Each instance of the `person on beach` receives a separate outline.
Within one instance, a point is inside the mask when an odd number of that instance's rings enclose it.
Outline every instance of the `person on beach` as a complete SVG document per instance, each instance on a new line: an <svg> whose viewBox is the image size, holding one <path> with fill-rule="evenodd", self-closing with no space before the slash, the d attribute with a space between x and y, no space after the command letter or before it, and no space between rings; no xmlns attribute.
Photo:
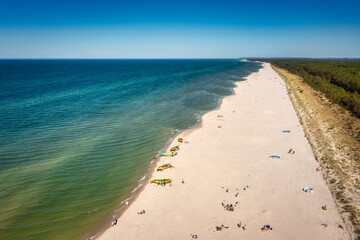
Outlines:
<svg viewBox="0 0 360 240"><path fill-rule="evenodd" d="M292 151L292 147L288 152L289 155Z"/></svg>
<svg viewBox="0 0 360 240"><path fill-rule="evenodd" d="M267 231L272 230L271 226L269 225L265 225L260 229L263 231Z"/></svg>
<svg viewBox="0 0 360 240"><path fill-rule="evenodd" d="M222 231L222 229L227 229L230 227L222 225L220 226L216 226L216 231Z"/></svg>
<svg viewBox="0 0 360 240"><path fill-rule="evenodd" d="M315 190L314 189L310 187L305 187L302 189L303 191L309 193L307 192L311 193Z"/></svg>
<svg viewBox="0 0 360 240"><path fill-rule="evenodd" d="M111 226L115 226L116 225L118 220L117 219L116 217L115 220L111 222Z"/></svg>
<svg viewBox="0 0 360 240"><path fill-rule="evenodd" d="M184 179L182 179L182 184L184 184Z"/></svg>

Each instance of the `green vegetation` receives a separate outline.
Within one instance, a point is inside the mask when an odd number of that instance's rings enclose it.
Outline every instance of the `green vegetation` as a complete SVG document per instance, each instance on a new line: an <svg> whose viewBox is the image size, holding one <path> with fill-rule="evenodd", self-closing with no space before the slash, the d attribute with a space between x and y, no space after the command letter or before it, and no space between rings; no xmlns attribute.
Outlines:
<svg viewBox="0 0 360 240"><path fill-rule="evenodd" d="M321 60L299 59L250 59L253 61L260 61L269 62L275 66L286 70L303 78L303 80L313 88L325 94L327 98L349 110L354 113L355 116L360 117L360 60Z"/></svg>

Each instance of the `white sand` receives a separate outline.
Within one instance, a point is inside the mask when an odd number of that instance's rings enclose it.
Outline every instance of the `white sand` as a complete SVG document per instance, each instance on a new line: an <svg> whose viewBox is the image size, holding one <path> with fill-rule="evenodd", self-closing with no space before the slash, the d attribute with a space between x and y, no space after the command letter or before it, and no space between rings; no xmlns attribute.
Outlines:
<svg viewBox="0 0 360 240"><path fill-rule="evenodd" d="M173 183L164 187L152 184L148 184L140 195L121 217L116 226L108 229L99 239L191 239L190 234L197 234L199 239L326 239L350 239L348 234L320 172L314 171L318 166L286 91L285 83L268 64L263 64L264 68L248 77L246 81L237 83L235 95L225 98L220 109L204 115L202 126L180 135L191 144L181 144L178 156L171 158L162 158L157 165L172 162L175 168L153 173L153 178L173 178ZM228 203L240 202L233 212L225 211L221 204L224 199ZM266 224L271 224L272 231L263 232L259 229ZM302 188L308 186L315 188L313 193L304 193ZM223 224L230 227L221 231L215 231L215 227ZM246 232L236 226L240 221L247 226ZM281 159L270 159L269 155L279 155ZM287 154L290 148L295 149L295 154ZM328 211L323 211L320 207L326 204ZM138 215L144 208L147 214ZM292 130L283 134L282 130ZM180 183L183 178L186 184ZM223 119L217 116L223 114ZM247 185L251 188L244 190ZM340 224L344 229L338 228Z"/></svg>

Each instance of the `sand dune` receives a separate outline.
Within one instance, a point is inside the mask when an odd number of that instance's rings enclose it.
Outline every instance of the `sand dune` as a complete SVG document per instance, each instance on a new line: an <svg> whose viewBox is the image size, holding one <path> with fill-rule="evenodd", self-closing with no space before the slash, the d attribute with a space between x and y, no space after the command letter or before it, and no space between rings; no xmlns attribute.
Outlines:
<svg viewBox="0 0 360 240"><path fill-rule="evenodd" d="M179 153L175 158L160 158L158 165L171 162L175 168L153 173L153 178L172 178L173 182L164 186L148 184L136 199L119 219L117 225L104 232L98 239L191 239L191 234L197 234L200 239L350 239L321 173L316 171L318 166L286 91L285 84L269 64L263 64L263 69L249 76L246 81L239 82L234 95L225 98L220 108L204 115L202 124L197 128L180 134L188 144L181 144ZM223 200L227 204L235 204L234 211L226 211L222 205ZM266 224L272 225L273 231L263 231L259 229ZM311 187L315 190L312 193L301 191L305 187ZM230 227L216 232L216 227L222 225ZM246 231L237 227L239 222L246 226ZM326 212L320 208L324 205L328 206ZM269 158L270 155L276 155L281 158ZM289 149L293 149L294 154L288 154ZM145 214L136 214L145 209ZM283 130L291 130L284 134Z"/></svg>

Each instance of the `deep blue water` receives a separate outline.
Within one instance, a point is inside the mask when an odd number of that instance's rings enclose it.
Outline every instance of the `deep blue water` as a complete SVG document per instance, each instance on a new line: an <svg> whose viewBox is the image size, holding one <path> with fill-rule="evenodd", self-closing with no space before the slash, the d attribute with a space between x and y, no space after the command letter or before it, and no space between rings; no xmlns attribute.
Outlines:
<svg viewBox="0 0 360 240"><path fill-rule="evenodd" d="M146 173L152 158L179 132L197 124L202 114L216 108L223 97L232 94L233 84L261 67L258 63L241 62L237 60L0 60L0 235L2 239L76 239L102 224L112 211L138 184L138 180Z"/></svg>

